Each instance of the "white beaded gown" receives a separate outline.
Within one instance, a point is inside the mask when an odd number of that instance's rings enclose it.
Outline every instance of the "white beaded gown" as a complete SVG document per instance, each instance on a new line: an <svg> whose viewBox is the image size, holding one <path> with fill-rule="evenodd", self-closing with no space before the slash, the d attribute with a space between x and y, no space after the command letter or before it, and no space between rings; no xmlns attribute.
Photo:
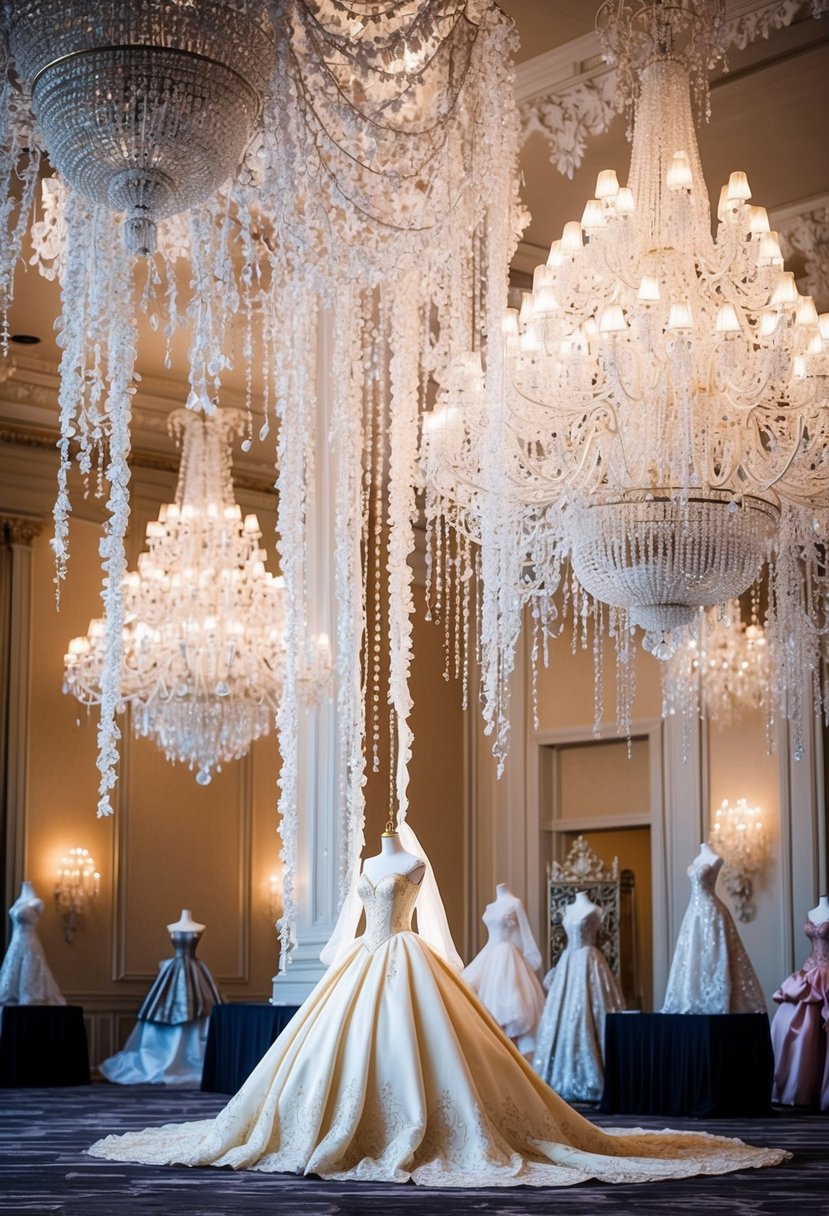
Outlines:
<svg viewBox="0 0 829 1216"><path fill-rule="evenodd" d="M691 898L679 932L662 1009L662 1013L712 1014L766 1012L766 1006L760 983L727 908L715 893L717 878L724 860L711 853L712 861L696 859L687 870L691 885Z"/></svg>
<svg viewBox="0 0 829 1216"><path fill-rule="evenodd" d="M603 953L596 945L601 922L601 910L590 904L585 912L575 904L569 904L564 913L563 923L567 936L567 945L552 973L545 1005L537 1035L533 1066L536 1072L564 1098L576 1101L600 1101L604 1086L604 1028L606 1013L623 1010L624 1003L620 989Z"/></svg>
<svg viewBox="0 0 829 1216"><path fill-rule="evenodd" d="M96 1158L150 1164L178 1164L318 1175L328 1179L413 1182L434 1187L567 1186L592 1178L621 1183L720 1173L780 1163L788 1154L699 1133L631 1133L626 1130L602 1131L580 1116L544 1084L479 1003L465 982L410 929L418 889L406 874L391 873L374 884L363 874L358 889L366 911L366 932L327 973L239 1091L215 1119L102 1138L88 1150Z"/></svg>
<svg viewBox="0 0 829 1216"><path fill-rule="evenodd" d="M37 925L44 908L43 902L33 892L21 895L10 908L9 914L13 927L12 936L0 972L0 1005L12 1004L65 1005L66 1001L53 977L37 932Z"/></svg>
<svg viewBox="0 0 829 1216"><path fill-rule="evenodd" d="M544 1006L544 992L535 973L542 959L532 935L522 903L516 896L510 894L500 897L486 907L482 917L488 933L487 943L464 970L463 975L490 1014L523 1054L529 1056L534 1049L537 1026Z"/></svg>

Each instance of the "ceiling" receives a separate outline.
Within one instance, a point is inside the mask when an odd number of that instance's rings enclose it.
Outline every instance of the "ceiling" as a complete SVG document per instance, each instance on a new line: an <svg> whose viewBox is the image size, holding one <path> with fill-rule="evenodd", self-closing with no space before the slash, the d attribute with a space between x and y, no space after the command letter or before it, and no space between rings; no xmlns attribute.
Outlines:
<svg viewBox="0 0 829 1216"><path fill-rule="evenodd" d="M716 74L711 92L712 118L700 133L701 153L710 191L715 198L732 169L745 169L754 192L754 201L774 210L829 195L829 16L821 21L808 17L808 5L789 0L789 8L798 8L792 25L729 54L730 72ZM517 72L517 94L525 105L526 99L596 75L603 70L593 34L595 7L591 0L502 0L502 7L514 18L521 41ZM605 132L589 137L583 162L569 181L551 164L547 142L538 133L530 136L522 149L523 198L533 217L523 237L533 248L524 250L524 270L540 259L567 219L580 218L585 200L593 195L596 175L601 168L615 167L623 180L630 156L622 118L616 117ZM53 412L42 405L35 409L18 387L33 366L43 382L42 403L53 380L47 373L59 362L53 327L59 308L57 285L45 282L35 271L21 268L10 322L12 334L29 334L40 338L38 346L12 347L18 375L0 383L0 421L6 425L54 425ZM165 370L163 342L143 324L140 336L138 369L160 415L183 400L187 373L187 338L181 333L173 344L171 370ZM241 368L227 377L227 401L243 390L244 374ZM148 443L162 449L167 443L163 425L156 425ZM751 0L728 0L731 9L751 10Z"/></svg>

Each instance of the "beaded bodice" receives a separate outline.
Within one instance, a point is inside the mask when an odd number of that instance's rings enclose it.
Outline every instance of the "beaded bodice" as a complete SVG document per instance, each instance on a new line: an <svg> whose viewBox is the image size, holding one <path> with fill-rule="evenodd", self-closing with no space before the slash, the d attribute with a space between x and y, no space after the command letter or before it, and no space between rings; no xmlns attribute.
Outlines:
<svg viewBox="0 0 829 1216"><path fill-rule="evenodd" d="M570 904L566 909L563 916L562 923L567 935L567 948L574 950L584 947L595 946L601 923L601 910L595 906L586 913L575 910L575 904Z"/></svg>
<svg viewBox="0 0 829 1216"><path fill-rule="evenodd" d="M33 929L39 920L44 908L43 901L38 898L17 901L11 908L9 914L12 923L16 930L25 931Z"/></svg>
<svg viewBox="0 0 829 1216"><path fill-rule="evenodd" d="M391 873L380 878L375 886L364 872L358 882L357 890L365 911L366 925L363 944L371 952L394 934L411 930L412 915L420 888L418 884L413 883L407 874Z"/></svg>
<svg viewBox="0 0 829 1216"><path fill-rule="evenodd" d="M816 924L808 918L803 930L811 943L811 953L808 962L822 966L829 966L829 920Z"/></svg>
<svg viewBox="0 0 829 1216"><path fill-rule="evenodd" d="M714 897L719 873L724 863L722 857L717 857L711 862L702 862L698 861L692 862L687 871L691 886L691 900Z"/></svg>

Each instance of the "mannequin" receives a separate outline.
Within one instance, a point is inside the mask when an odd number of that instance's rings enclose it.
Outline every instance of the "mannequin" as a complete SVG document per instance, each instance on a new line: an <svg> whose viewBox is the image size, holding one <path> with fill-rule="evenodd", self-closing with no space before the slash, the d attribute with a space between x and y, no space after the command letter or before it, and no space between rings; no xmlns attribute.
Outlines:
<svg viewBox="0 0 829 1216"><path fill-rule="evenodd" d="M65 1005L66 1001L59 989L46 960L36 927L44 908L44 903L37 895L31 881L23 880L19 897L8 911L13 927L11 940L0 971L0 1005L9 1004Z"/></svg>
<svg viewBox="0 0 829 1216"><path fill-rule="evenodd" d="M521 901L503 881L496 884L496 898L484 909L483 920L488 932L488 942L463 972L464 977L504 1032L527 1058L531 1057L535 1044L535 1033L544 1003L544 994L536 974L541 958Z"/></svg>
<svg viewBox="0 0 829 1216"><path fill-rule="evenodd" d="M120 1084L150 1083L181 1086L200 1085L209 1013L221 998L212 976L204 963L195 956L197 946L206 926L194 920L190 909L183 909L178 920L166 926L175 951L174 957L163 961L159 967L159 973L137 1014L137 1023L131 1032L122 1051L102 1062L99 1069L107 1080Z"/></svg>
<svg viewBox="0 0 829 1216"><path fill-rule="evenodd" d="M775 1061L773 1101L788 1105L817 1107L829 1111L829 898L822 894L816 906L808 912L803 930L811 944L810 954L801 967L784 981L773 995L773 1000L778 1004L771 1030Z"/></svg>
<svg viewBox="0 0 829 1216"><path fill-rule="evenodd" d="M415 904L428 895L432 868L406 847L401 823L401 841L385 836L379 857L371 858L356 884L367 927L328 970L237 1093L215 1119L108 1136L89 1147L91 1156L114 1161L215 1166L309 1175L354 1182L419 1183L428 1187L565 1186L594 1177L621 1183L776 1164L787 1154L693 1133L647 1135L620 1129L609 1135L579 1115L544 1085L453 968L411 925Z"/></svg>
<svg viewBox="0 0 829 1216"><path fill-rule="evenodd" d="M725 862L708 843L702 842L699 853L689 865L687 871L691 886L691 898L680 928L661 1013L708 1014L767 1012L760 983L743 945L728 909L716 894L717 877Z"/></svg>
<svg viewBox="0 0 829 1216"><path fill-rule="evenodd" d="M624 1003L619 986L597 941L602 921L602 912L585 891L579 891L563 911L562 924L567 936L567 945L555 967L545 979L548 992L538 1032L533 1067L543 1079L565 1098L582 1101L599 1101L604 1085L604 1026L607 1013L623 1010Z"/></svg>
<svg viewBox="0 0 829 1216"><path fill-rule="evenodd" d="M425 862L404 849L394 828L393 821L389 820L381 836L381 853L364 860L362 871L371 882L375 885L388 874L395 873L406 874L414 884L419 885L425 875Z"/></svg>

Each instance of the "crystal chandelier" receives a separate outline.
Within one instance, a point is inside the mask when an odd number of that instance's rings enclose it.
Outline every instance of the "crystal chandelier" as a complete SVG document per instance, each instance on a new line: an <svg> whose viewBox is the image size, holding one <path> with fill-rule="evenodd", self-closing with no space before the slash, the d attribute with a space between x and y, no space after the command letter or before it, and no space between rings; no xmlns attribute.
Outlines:
<svg viewBox="0 0 829 1216"><path fill-rule="evenodd" d="M723 876L725 888L734 901L737 919L743 922L751 921L757 912L754 902L754 883L765 865L768 849L768 840L762 808L750 805L745 798L740 798L732 807L726 799L715 811L710 834L710 845L726 861Z"/></svg>
<svg viewBox="0 0 829 1216"><path fill-rule="evenodd" d="M442 396L423 438L428 516L481 541L483 684L492 722L498 723L525 604L543 635L560 629L563 605L570 608L581 633L588 620L615 639L620 665L631 671L630 631L642 627L645 648L665 660L675 651L700 609L723 604L747 591L767 565L770 584L769 632L785 638L786 679L799 684L808 672L819 700L821 636L827 627L825 545L829 499L829 314L818 315L811 297L800 295L763 208L753 205L746 173L734 171L720 193L714 237L694 126L692 91L707 102L706 72L720 52L723 5L717 0L692 4L606 0L596 22L608 56L617 63L621 91L634 112L629 183L621 185L614 170L602 170L581 219L567 223L518 310L508 310L503 322L507 365L504 388L487 384L489 416L481 415L477 372L445 379ZM632 677L624 675L620 725L629 723Z"/></svg>
<svg viewBox="0 0 829 1216"><path fill-rule="evenodd" d="M9 44L18 73L31 90L31 104L52 162L67 182L89 199L124 213L127 250L146 253L156 250L156 221L206 201L238 167L260 114L274 56L273 31L264 0L171 0L161 8L151 0L136 0L91 6L87 0L16 0L5 7Z"/></svg>
<svg viewBox="0 0 829 1216"><path fill-rule="evenodd" d="M171 431L184 443L175 502L161 506L158 519L146 525L147 548L124 580L123 654L119 687L120 707L131 706L134 734L152 739L171 761L181 761L196 771L196 781L205 785L224 762L244 756L254 740L271 732L281 692L285 660L283 579L266 571L259 524L255 514L242 515L232 490L229 441L245 422L241 412L226 409L209 416L179 409L170 416ZM65 689L86 705L99 704L107 634L102 620L92 620L87 635L72 639L65 660ZM319 693L331 667L325 637L313 639L303 667L303 681L308 698Z"/></svg>
<svg viewBox="0 0 829 1216"><path fill-rule="evenodd" d="M728 725L745 710L772 709L771 684L772 678L769 648L764 629L753 614L750 623L742 621L739 601L731 601L721 610L700 613L696 625L689 628L687 637L662 668L663 716L684 715L690 718L703 716L720 725Z"/></svg>

